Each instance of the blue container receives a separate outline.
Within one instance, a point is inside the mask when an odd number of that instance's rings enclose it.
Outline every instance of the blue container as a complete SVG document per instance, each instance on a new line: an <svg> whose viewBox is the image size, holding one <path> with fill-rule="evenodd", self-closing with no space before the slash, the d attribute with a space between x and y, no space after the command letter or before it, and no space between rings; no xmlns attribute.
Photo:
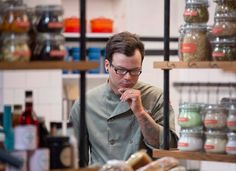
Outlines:
<svg viewBox="0 0 236 171"><path fill-rule="evenodd" d="M91 61L97 62L99 65L99 67L88 71L90 72L88 73L100 73L101 59L101 49L99 48L94 47L90 47L89 49L88 47L88 59Z"/></svg>
<svg viewBox="0 0 236 171"><path fill-rule="evenodd" d="M6 149L6 150L11 151L14 149L14 135L12 127L12 118L11 107L10 105L6 105L4 106L3 121L3 127L5 135L5 138L4 145Z"/></svg>

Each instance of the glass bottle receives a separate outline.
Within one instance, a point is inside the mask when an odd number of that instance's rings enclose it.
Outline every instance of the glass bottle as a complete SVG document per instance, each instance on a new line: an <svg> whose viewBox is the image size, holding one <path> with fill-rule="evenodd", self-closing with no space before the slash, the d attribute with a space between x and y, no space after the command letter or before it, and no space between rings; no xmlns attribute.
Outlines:
<svg viewBox="0 0 236 171"><path fill-rule="evenodd" d="M228 140L226 146L226 152L227 154L231 154L236 155L236 132L230 132L228 133L227 134Z"/></svg>
<svg viewBox="0 0 236 171"><path fill-rule="evenodd" d="M227 124L227 128L231 131L236 131L236 103L233 103L229 106L228 111Z"/></svg>
<svg viewBox="0 0 236 171"><path fill-rule="evenodd" d="M14 105L13 106L13 114L12 112L13 116L12 115L13 119L12 121L14 121L12 123L14 128L15 126L20 124L20 117L22 113L22 105L18 104Z"/></svg>

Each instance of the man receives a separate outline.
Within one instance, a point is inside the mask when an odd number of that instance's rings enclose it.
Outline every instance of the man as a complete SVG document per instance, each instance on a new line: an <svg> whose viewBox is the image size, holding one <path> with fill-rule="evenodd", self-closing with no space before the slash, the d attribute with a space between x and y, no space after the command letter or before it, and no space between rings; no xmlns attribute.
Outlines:
<svg viewBox="0 0 236 171"><path fill-rule="evenodd" d="M106 46L106 51L105 68L109 75L107 82L87 92L86 113L86 121L88 133L88 137L90 148L90 164L103 164L107 161L112 159L127 160L130 156L132 154L142 148L149 149L163 147L163 95L161 90L155 87L138 81L140 75L142 71L142 64L144 57L144 46L137 36L128 32L123 32L114 35L110 38ZM78 99L73 106L70 115L70 119L73 123L75 130L79 132L79 125L80 105ZM170 147L176 147L177 137L175 133L174 117L172 108L170 108Z"/></svg>

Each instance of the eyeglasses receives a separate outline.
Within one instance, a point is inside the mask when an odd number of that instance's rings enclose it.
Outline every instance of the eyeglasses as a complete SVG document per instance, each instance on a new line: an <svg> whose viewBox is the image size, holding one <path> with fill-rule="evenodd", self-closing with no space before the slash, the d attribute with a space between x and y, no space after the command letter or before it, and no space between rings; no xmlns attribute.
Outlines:
<svg viewBox="0 0 236 171"><path fill-rule="evenodd" d="M129 72L130 75L135 76L139 76L142 72L142 70L140 69L129 70L127 69L115 67L111 62L110 65L110 66L114 68L114 72L115 70L116 74L121 75L125 75Z"/></svg>

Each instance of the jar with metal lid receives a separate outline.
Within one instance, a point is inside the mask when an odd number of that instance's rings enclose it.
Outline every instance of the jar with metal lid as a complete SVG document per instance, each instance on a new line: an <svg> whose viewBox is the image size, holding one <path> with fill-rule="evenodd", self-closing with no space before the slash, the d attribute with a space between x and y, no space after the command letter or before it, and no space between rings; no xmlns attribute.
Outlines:
<svg viewBox="0 0 236 171"><path fill-rule="evenodd" d="M202 126L202 117L200 113L200 106L198 104L190 103L185 103L180 106L180 111L178 119L178 123L181 127L182 128L190 128Z"/></svg>
<svg viewBox="0 0 236 171"><path fill-rule="evenodd" d="M50 150L50 169L59 169L68 168L72 168L73 159L72 158L72 148L69 142L69 137L65 136L50 136L46 138L47 146Z"/></svg>
<svg viewBox="0 0 236 171"><path fill-rule="evenodd" d="M34 22L35 28L38 32L43 32L58 33L62 31L64 26L63 21L63 10L62 6L58 5L38 5L40 6L36 6L35 12L36 16L35 23Z"/></svg>
<svg viewBox="0 0 236 171"><path fill-rule="evenodd" d="M231 154L236 155L236 132L230 132L228 133L227 134L228 140L226 146L226 152L227 154Z"/></svg>
<svg viewBox="0 0 236 171"><path fill-rule="evenodd" d="M28 16L26 10L27 9L25 5L11 5L5 9L3 17L2 31L6 32L17 33L24 33L28 32L30 28L30 24Z"/></svg>
<svg viewBox="0 0 236 171"><path fill-rule="evenodd" d="M214 1L216 4L215 10L215 14L216 18L218 16L226 16L233 12L236 12L236 1L234 0L214 0Z"/></svg>
<svg viewBox="0 0 236 171"><path fill-rule="evenodd" d="M182 129L180 133L180 137L178 143L178 149L181 151L201 151L203 148L203 133L201 129L195 129L189 128L191 129Z"/></svg>
<svg viewBox="0 0 236 171"><path fill-rule="evenodd" d="M229 107L228 110L227 125L228 129L231 131L236 131L236 103L232 103Z"/></svg>
<svg viewBox="0 0 236 171"><path fill-rule="evenodd" d="M208 1L206 0L186 0L186 3L184 12L183 17L184 15L184 21L187 23L207 23L209 19L208 5Z"/></svg>
<svg viewBox="0 0 236 171"><path fill-rule="evenodd" d="M6 33L2 35L2 52L3 60L6 61L10 62L19 61L29 61L31 56L31 51L28 45L28 36L25 34L18 34L10 33Z"/></svg>
<svg viewBox="0 0 236 171"><path fill-rule="evenodd" d="M64 44L64 38L61 34L45 33L38 33L36 39L36 44L33 52L33 56L32 60L48 60L52 61L60 60L64 60L64 58L66 54L66 52Z"/></svg>
<svg viewBox="0 0 236 171"><path fill-rule="evenodd" d="M221 105L213 104L212 105L208 105L205 109L204 114L204 125L206 129L222 129L226 128L227 115L227 111L225 107Z"/></svg>
<svg viewBox="0 0 236 171"><path fill-rule="evenodd" d="M212 34L213 36L222 37L229 37L236 36L236 14L235 12L232 16L228 15L229 16L215 16L214 21L214 23L212 29Z"/></svg>
<svg viewBox="0 0 236 171"><path fill-rule="evenodd" d="M206 61L209 60L210 54L210 43L208 37L208 28L206 25L194 24L187 24L183 26L182 27L181 33L182 39L181 37L182 42L180 42L179 46L181 55L180 60L184 61L185 62L202 61Z"/></svg>
<svg viewBox="0 0 236 171"><path fill-rule="evenodd" d="M211 41L212 47L212 56L213 60L218 61L232 61L236 60L236 37L228 38L220 38L218 37Z"/></svg>
<svg viewBox="0 0 236 171"><path fill-rule="evenodd" d="M225 148L227 143L227 139L226 132L220 131L207 131L209 132L205 132L206 138L204 145L204 148L205 152L210 153L225 153Z"/></svg>

